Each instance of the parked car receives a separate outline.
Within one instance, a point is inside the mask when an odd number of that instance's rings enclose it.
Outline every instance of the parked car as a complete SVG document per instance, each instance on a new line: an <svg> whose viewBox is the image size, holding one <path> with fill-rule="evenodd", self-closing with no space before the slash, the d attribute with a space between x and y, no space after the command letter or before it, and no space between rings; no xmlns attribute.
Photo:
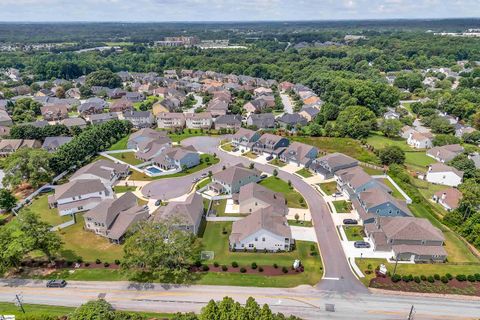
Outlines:
<svg viewBox="0 0 480 320"><path fill-rule="evenodd" d="M202 178L206 178L208 175L208 173L202 173L201 176Z"/></svg>
<svg viewBox="0 0 480 320"><path fill-rule="evenodd" d="M263 180L267 178L269 176L266 174L262 174L261 176L260 174L260 179Z"/></svg>
<svg viewBox="0 0 480 320"><path fill-rule="evenodd" d="M66 286L67 284L68 283L64 280L56 279L58 280L51 280L47 282L46 287L51 288L62 288Z"/></svg>
<svg viewBox="0 0 480 320"><path fill-rule="evenodd" d="M357 225L358 223L358 221L354 219L344 219L343 222L343 224L348 225Z"/></svg>
<svg viewBox="0 0 480 320"><path fill-rule="evenodd" d="M269 156L268 157L267 155L266 160L269 161L273 160L274 157L271 155Z"/></svg>
<svg viewBox="0 0 480 320"><path fill-rule="evenodd" d="M233 148L232 151L235 152L239 151L239 148Z"/></svg>
<svg viewBox="0 0 480 320"><path fill-rule="evenodd" d="M201 179L197 177L193 179L192 182L195 183L199 181Z"/></svg>
<svg viewBox="0 0 480 320"><path fill-rule="evenodd" d="M48 193L54 191L54 188L52 187L45 187L38 192L40 193Z"/></svg>
<svg viewBox="0 0 480 320"><path fill-rule="evenodd" d="M355 241L354 243L354 247L357 248L370 248L370 243L363 241Z"/></svg>
<svg viewBox="0 0 480 320"><path fill-rule="evenodd" d="M158 200L155 202L155 206L160 206L162 204L162 200L158 199L160 200Z"/></svg>

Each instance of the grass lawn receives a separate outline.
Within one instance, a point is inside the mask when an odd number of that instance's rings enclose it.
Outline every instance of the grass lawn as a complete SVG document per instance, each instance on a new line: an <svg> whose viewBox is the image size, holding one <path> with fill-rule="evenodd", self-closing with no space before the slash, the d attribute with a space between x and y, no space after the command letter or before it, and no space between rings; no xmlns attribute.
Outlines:
<svg viewBox="0 0 480 320"><path fill-rule="evenodd" d="M251 159L255 159L259 156L251 151L247 151L249 152L243 153L243 156L245 156Z"/></svg>
<svg viewBox="0 0 480 320"><path fill-rule="evenodd" d="M58 232L64 244L61 255L65 258L73 261L80 257L85 261L93 262L98 258L103 262L108 262L112 263L115 259L122 259L123 255L123 251L122 246L111 243L105 238L88 231L83 230L84 224L83 216L77 214L77 223Z"/></svg>
<svg viewBox="0 0 480 320"><path fill-rule="evenodd" d="M119 160L129 164L135 166L144 162L144 161L141 160L136 158L134 152L126 152L122 153L114 153L109 155Z"/></svg>
<svg viewBox="0 0 480 320"><path fill-rule="evenodd" d="M372 176L377 175L382 175L384 174L383 170L380 170L369 167L362 165L361 166L366 173Z"/></svg>
<svg viewBox="0 0 480 320"><path fill-rule="evenodd" d="M199 183L198 181L197 187L196 185L197 190L202 188L208 185L212 181L211 178L207 178L203 180L202 179Z"/></svg>
<svg viewBox="0 0 480 320"><path fill-rule="evenodd" d="M297 223L297 220L288 220L288 224L291 226L306 227L313 227L312 221L304 221L301 219L299 219Z"/></svg>
<svg viewBox="0 0 480 320"><path fill-rule="evenodd" d="M388 187L392 190L392 195L393 197L401 200L405 200L405 199L399 191L389 180L385 178L386 179L381 179L381 183L382 182Z"/></svg>
<svg viewBox="0 0 480 320"><path fill-rule="evenodd" d="M337 192L337 183L334 181L330 182L324 183L319 183L318 185L323 192L328 195L331 195Z"/></svg>
<svg viewBox="0 0 480 320"><path fill-rule="evenodd" d="M149 181L161 179L171 178L185 176L191 174L209 167L219 162L219 158L215 158L211 155L205 154L201 154L200 158L202 162L198 165L185 171L172 174L163 176L150 177L141 172L134 170L133 171L130 177L130 180L139 181ZM210 162L205 161L209 157Z"/></svg>
<svg viewBox="0 0 480 320"><path fill-rule="evenodd" d="M454 276L458 274L463 274L468 275L478 273L480 265L478 264L451 264L447 263L425 264L403 264L399 263L397 266L396 273L400 275L407 275L411 274L414 276L419 276L423 275L427 276L433 276L434 274L438 274L442 276L448 273L452 274ZM368 270L368 265L371 264L373 272L382 262L387 268L387 270L393 273L394 267L394 263L389 263L384 259L364 259L356 258L355 260L361 271L365 274L366 278L360 278L365 285L368 285L371 279L375 277L374 271L371 275L366 275L364 271Z"/></svg>
<svg viewBox="0 0 480 320"><path fill-rule="evenodd" d="M311 145L316 147L320 150L330 153L338 152L343 153L352 157L360 161L369 163L380 164L378 159L373 152L369 151L362 147L359 141L354 139L348 138L320 137L304 137L297 136L288 138L294 141L297 141Z"/></svg>
<svg viewBox="0 0 480 320"><path fill-rule="evenodd" d="M226 216L225 213L226 204L227 200L226 199L223 199L219 200L214 200L210 209L215 211L217 216Z"/></svg>
<svg viewBox="0 0 480 320"><path fill-rule="evenodd" d="M343 226L345 233L347 237L348 241L362 241L364 236L365 236L363 229L363 227L359 226Z"/></svg>
<svg viewBox="0 0 480 320"><path fill-rule="evenodd" d="M269 163L269 164L274 165L278 167L283 167L287 165L285 162L279 160L279 159L276 158L272 160Z"/></svg>
<svg viewBox="0 0 480 320"><path fill-rule="evenodd" d="M335 201L332 201L333 204L338 214L339 213L348 213L352 210L352 206L350 202L343 200L339 200Z"/></svg>
<svg viewBox="0 0 480 320"><path fill-rule="evenodd" d="M307 208L307 205L302 195L293 188L288 186L288 183L284 181L277 177L271 176L259 182L261 183L259 184L275 192L279 192L283 194L287 202L288 207L295 208Z"/></svg>
<svg viewBox="0 0 480 320"><path fill-rule="evenodd" d="M204 284L232 285L251 286L251 285L258 286L290 287L302 284L316 284L321 278L323 271L321 260L319 256L310 256L310 247L317 244L310 242L297 241L297 246L295 250L291 252L274 253L254 252L230 252L228 246L228 239L231 229L232 222L208 222L206 228L202 241L203 250L215 251L215 258L208 263L216 262L227 265L231 268L231 262L236 261L241 266L249 267L252 262L256 262L259 266L269 266L275 263L281 268L282 266L290 267L295 259L300 259L305 267L305 272L300 274L273 277L257 275L218 273L209 273L202 277L198 282Z"/></svg>
<svg viewBox="0 0 480 320"><path fill-rule="evenodd" d="M130 191L134 191L138 188L137 187L131 186L124 186L118 185L113 188L115 193L124 193Z"/></svg>
<svg viewBox="0 0 480 320"><path fill-rule="evenodd" d="M308 178L313 176L313 175L308 169L304 168L303 168L300 170L295 172L295 173L300 175L305 178Z"/></svg>
<svg viewBox="0 0 480 320"><path fill-rule="evenodd" d="M127 145L128 141L130 135L128 135L124 137L111 146L108 150L112 151L117 150L123 150L127 149Z"/></svg>
<svg viewBox="0 0 480 320"><path fill-rule="evenodd" d="M191 137L208 135L208 133L213 134L217 132L213 130L209 130L207 134L207 130L195 129L185 129L181 132L171 132L167 135L171 138L172 142L179 142L187 138Z"/></svg>
<svg viewBox="0 0 480 320"><path fill-rule="evenodd" d="M32 201L30 205L25 207L29 209L40 216L41 220L50 224L53 226L59 225L72 219L71 215L65 216L60 216L57 209L53 209L49 208L48 203L48 194L44 194L36 198Z"/></svg>
<svg viewBox="0 0 480 320"><path fill-rule="evenodd" d="M227 144L222 144L221 148L225 151L229 152L233 151L234 148L233 147L231 143L225 143Z"/></svg>

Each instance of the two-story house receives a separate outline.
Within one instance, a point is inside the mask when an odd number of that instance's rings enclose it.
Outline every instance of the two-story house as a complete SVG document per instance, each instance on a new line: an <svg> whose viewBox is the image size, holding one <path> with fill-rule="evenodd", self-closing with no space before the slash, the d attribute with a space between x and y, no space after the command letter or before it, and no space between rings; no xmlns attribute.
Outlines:
<svg viewBox="0 0 480 320"><path fill-rule="evenodd" d="M164 170L183 170L183 168L191 168L196 166L200 164L200 158L199 154L194 147L190 146L191 147L178 147L168 148L164 150L161 154L157 156L152 159L152 164L156 165Z"/></svg>
<svg viewBox="0 0 480 320"><path fill-rule="evenodd" d="M260 138L260 134L259 132L243 128L241 128L232 136L231 141L231 143L234 147L243 148L246 150L250 149L256 141Z"/></svg>
<svg viewBox="0 0 480 320"><path fill-rule="evenodd" d="M241 163L233 166L229 167L222 171L215 173L212 177L212 183L209 184L209 189L219 194L234 194L239 192L241 187L252 182L257 183L260 179L260 172L256 169L251 169L244 167Z"/></svg>
<svg viewBox="0 0 480 320"><path fill-rule="evenodd" d="M337 171L358 166L358 161L350 156L345 155L341 153L332 153L319 158L313 160L311 164L309 165L309 169L319 175L324 179L328 179L332 178Z"/></svg>
<svg viewBox="0 0 480 320"><path fill-rule="evenodd" d="M183 113L172 113L168 112L170 113L159 113L156 118L157 120L157 124L158 128L165 129L181 129L185 127L186 122L185 117Z"/></svg>
<svg viewBox="0 0 480 320"><path fill-rule="evenodd" d="M199 113L188 113L185 115L186 123L186 127L190 129L209 129L212 127L213 121L212 115L208 112L201 112Z"/></svg>
<svg viewBox="0 0 480 320"><path fill-rule="evenodd" d="M268 133L264 133L253 145L252 150L256 153L260 154L273 155L277 156L281 154L289 144L289 140L287 138L275 135Z"/></svg>
<svg viewBox="0 0 480 320"><path fill-rule="evenodd" d="M359 193L357 199L352 199L352 203L358 213L364 224L373 222L375 217L407 217L412 215L405 202L395 198L382 188L375 187Z"/></svg>
<svg viewBox="0 0 480 320"><path fill-rule="evenodd" d="M279 159L286 163L294 164L298 166L303 166L308 167L311 163L318 155L318 149L310 145L298 142L292 142L286 149L285 151L280 154Z"/></svg>
<svg viewBox="0 0 480 320"><path fill-rule="evenodd" d="M256 183L250 183L241 187L238 196L239 212L243 214L250 214L255 211L259 209L268 207L273 206L276 213L280 215L287 215L288 211L288 208L286 204L286 200L282 193L274 192Z"/></svg>

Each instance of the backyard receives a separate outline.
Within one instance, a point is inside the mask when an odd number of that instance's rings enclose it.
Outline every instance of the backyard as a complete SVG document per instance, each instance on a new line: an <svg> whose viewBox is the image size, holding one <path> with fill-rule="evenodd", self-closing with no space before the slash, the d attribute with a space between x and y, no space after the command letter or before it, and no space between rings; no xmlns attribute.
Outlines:
<svg viewBox="0 0 480 320"><path fill-rule="evenodd" d="M307 169L306 168L302 168L302 169L295 172L297 174L305 178L308 178L313 176L313 174Z"/></svg>
<svg viewBox="0 0 480 320"><path fill-rule="evenodd" d="M380 180L383 183L392 190L392 195L393 197L401 200L405 200L405 199L399 191L388 179L384 178Z"/></svg>
<svg viewBox="0 0 480 320"><path fill-rule="evenodd" d="M213 200L211 207L212 212L216 212L216 216L225 216L225 211L227 199L222 199L220 200Z"/></svg>
<svg viewBox="0 0 480 320"><path fill-rule="evenodd" d="M41 220L48 223L53 226L59 225L72 219L71 215L65 216L60 216L56 208L53 209L49 208L48 201L48 194L44 194L32 200L31 204L25 207L29 209L33 212L39 215Z"/></svg>
<svg viewBox="0 0 480 320"><path fill-rule="evenodd" d="M324 183L319 183L318 185L323 192L327 195L332 195L338 191L337 188L337 183L334 181L330 182Z"/></svg>
<svg viewBox="0 0 480 320"><path fill-rule="evenodd" d="M352 207L351 202L343 200L339 200L335 201L332 201L333 204L338 214L339 213L348 213L352 211Z"/></svg>
<svg viewBox="0 0 480 320"><path fill-rule="evenodd" d="M362 226L343 226L348 241L362 241L365 235Z"/></svg>
<svg viewBox="0 0 480 320"><path fill-rule="evenodd" d="M291 208L306 208L307 205L302 195L293 188L289 186L287 182L284 181L277 177L271 176L259 182L261 183L259 184L273 191L282 193L287 201L287 206Z"/></svg>
<svg viewBox="0 0 480 320"><path fill-rule="evenodd" d="M111 156L119 160L131 165L135 166L140 164L144 162L144 161L141 160L136 158L134 152L123 152L121 153L116 153L108 154Z"/></svg>
<svg viewBox="0 0 480 320"><path fill-rule="evenodd" d="M129 135L128 135L124 137L111 146L108 150L110 151L121 150L125 150L127 149L127 145L129 137Z"/></svg>

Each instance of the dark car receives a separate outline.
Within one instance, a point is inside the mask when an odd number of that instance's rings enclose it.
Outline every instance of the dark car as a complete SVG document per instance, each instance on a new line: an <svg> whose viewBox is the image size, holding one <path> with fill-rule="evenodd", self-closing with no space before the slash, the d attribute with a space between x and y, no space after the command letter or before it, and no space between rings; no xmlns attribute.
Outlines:
<svg viewBox="0 0 480 320"><path fill-rule="evenodd" d="M42 188L39 192L40 193L47 193L51 192L55 190L53 187L46 187Z"/></svg>
<svg viewBox="0 0 480 320"><path fill-rule="evenodd" d="M68 283L64 280L51 280L47 282L46 287L51 288L62 288L66 286L67 284Z"/></svg>
<svg viewBox="0 0 480 320"><path fill-rule="evenodd" d="M269 161L273 160L273 156L271 155L269 156L268 157L267 155L266 160Z"/></svg>
<svg viewBox="0 0 480 320"><path fill-rule="evenodd" d="M265 174L262 174L260 177L261 180L263 180L267 178L269 176Z"/></svg>
<svg viewBox="0 0 480 320"><path fill-rule="evenodd" d="M343 224L348 225L357 225L358 223L358 221L354 219L344 219L343 222Z"/></svg>
<svg viewBox="0 0 480 320"><path fill-rule="evenodd" d="M354 243L354 247L357 248L370 248L370 244L368 242L362 241L355 241Z"/></svg>
<svg viewBox="0 0 480 320"><path fill-rule="evenodd" d="M158 200L155 202L155 206L160 206L162 204L162 200L158 199L160 200Z"/></svg>

